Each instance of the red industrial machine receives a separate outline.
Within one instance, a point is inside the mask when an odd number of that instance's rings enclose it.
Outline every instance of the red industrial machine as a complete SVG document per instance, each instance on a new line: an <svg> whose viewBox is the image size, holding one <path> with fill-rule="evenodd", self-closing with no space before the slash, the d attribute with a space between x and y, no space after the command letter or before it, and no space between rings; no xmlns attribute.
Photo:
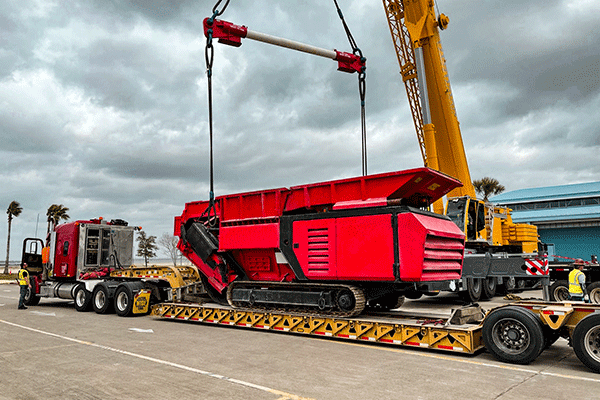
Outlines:
<svg viewBox="0 0 600 400"><path fill-rule="evenodd" d="M187 203L182 215L175 218L175 235L181 237L178 246L182 253L199 268L206 288L213 300L239 307L298 309L347 316L359 314L365 307L395 308L402 300L404 291L427 290L428 283L458 280L461 276L464 248L464 234L446 217L425 210L430 204L462 183L427 167L409 170L292 187L221 196L213 200Z"/></svg>

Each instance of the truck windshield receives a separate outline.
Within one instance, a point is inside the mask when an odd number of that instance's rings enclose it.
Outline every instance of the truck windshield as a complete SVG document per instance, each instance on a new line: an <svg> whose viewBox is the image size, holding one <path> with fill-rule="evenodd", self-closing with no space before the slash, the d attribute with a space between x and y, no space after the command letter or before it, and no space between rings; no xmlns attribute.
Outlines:
<svg viewBox="0 0 600 400"><path fill-rule="evenodd" d="M462 231L464 231L465 211L467 199L465 198L457 198L459 199L454 199L448 202L447 215Z"/></svg>

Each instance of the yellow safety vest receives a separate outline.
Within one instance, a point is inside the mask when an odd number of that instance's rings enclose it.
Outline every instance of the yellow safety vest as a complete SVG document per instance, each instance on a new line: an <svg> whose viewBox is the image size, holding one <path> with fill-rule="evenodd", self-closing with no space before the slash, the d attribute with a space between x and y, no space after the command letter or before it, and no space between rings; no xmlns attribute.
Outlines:
<svg viewBox="0 0 600 400"><path fill-rule="evenodd" d="M19 285L29 285L29 275L28 271L24 269L20 269L18 273L18 279Z"/></svg>
<svg viewBox="0 0 600 400"><path fill-rule="evenodd" d="M581 275L585 275L581 271L577 269L573 269L569 274L569 279L568 277L569 285L569 293L580 295L584 294L583 293L582 289L579 282L579 276Z"/></svg>

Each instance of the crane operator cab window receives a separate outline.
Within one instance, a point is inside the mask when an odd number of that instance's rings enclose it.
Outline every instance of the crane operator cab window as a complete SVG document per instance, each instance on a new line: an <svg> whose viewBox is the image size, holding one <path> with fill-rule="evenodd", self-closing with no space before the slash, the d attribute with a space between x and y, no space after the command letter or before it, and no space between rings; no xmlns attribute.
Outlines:
<svg viewBox="0 0 600 400"><path fill-rule="evenodd" d="M477 240L481 230L485 229L485 209L484 204L468 197L452 198L448 203L446 214L466 235L466 240L471 241Z"/></svg>

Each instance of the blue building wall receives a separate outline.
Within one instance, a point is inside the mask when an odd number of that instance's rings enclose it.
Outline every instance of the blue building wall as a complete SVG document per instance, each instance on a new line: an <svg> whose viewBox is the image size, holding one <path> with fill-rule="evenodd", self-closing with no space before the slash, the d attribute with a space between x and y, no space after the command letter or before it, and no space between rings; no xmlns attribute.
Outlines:
<svg viewBox="0 0 600 400"><path fill-rule="evenodd" d="M589 261L592 255L600 256L600 227L570 228L556 228L544 229L538 226L538 233L542 242L549 244L554 244L554 254L559 256L575 258L581 258Z"/></svg>

